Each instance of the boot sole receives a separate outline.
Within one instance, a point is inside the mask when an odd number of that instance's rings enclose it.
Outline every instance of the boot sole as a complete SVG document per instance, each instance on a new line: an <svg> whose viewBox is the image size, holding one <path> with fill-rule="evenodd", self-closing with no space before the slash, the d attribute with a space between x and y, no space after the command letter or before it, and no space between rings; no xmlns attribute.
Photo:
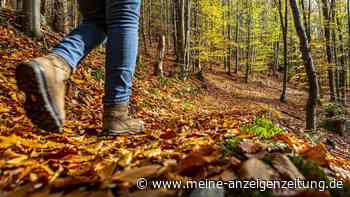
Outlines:
<svg viewBox="0 0 350 197"><path fill-rule="evenodd" d="M48 92L48 87L46 79L43 71L40 64L36 63L34 60L29 62L25 62L18 65L17 66L15 75L17 83L18 88L26 94L26 100L24 106L27 116L31 119L33 123L41 129L46 131L61 132L63 129L63 123L60 119L57 111Z"/></svg>
<svg viewBox="0 0 350 197"><path fill-rule="evenodd" d="M142 129L137 129L117 131L110 130L108 131L104 131L98 136L101 138L111 136L117 136L132 135L143 134L144 132L144 128L140 128Z"/></svg>

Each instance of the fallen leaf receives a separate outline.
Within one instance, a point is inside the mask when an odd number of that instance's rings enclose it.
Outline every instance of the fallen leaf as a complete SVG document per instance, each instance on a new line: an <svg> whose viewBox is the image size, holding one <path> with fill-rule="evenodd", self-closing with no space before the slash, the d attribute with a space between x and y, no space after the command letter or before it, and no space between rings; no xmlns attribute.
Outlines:
<svg viewBox="0 0 350 197"><path fill-rule="evenodd" d="M328 152L325 146L326 145L320 144L316 146L301 154L311 160L315 161L318 165L325 166L329 164L329 163L327 159L327 154Z"/></svg>
<svg viewBox="0 0 350 197"><path fill-rule="evenodd" d="M98 176L103 180L105 180L109 178L113 175L114 171L115 170L117 166L117 162L116 162L112 160L104 160L100 162L95 166L95 170Z"/></svg>

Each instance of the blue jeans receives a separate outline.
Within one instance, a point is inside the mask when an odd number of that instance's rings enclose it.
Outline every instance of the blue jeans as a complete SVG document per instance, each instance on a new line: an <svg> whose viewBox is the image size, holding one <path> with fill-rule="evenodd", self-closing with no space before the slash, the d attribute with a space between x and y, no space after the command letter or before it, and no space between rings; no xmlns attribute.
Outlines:
<svg viewBox="0 0 350 197"><path fill-rule="evenodd" d="M81 12L83 16L83 22L78 28L74 30L60 43L53 49L53 53L60 56L65 59L74 71L82 59L93 49L97 46L106 41L107 50L105 70L106 68L105 92L104 103L113 105L121 103L128 102L132 91L132 81L135 69L138 47L138 35L140 8L141 0L78 0Z"/></svg>

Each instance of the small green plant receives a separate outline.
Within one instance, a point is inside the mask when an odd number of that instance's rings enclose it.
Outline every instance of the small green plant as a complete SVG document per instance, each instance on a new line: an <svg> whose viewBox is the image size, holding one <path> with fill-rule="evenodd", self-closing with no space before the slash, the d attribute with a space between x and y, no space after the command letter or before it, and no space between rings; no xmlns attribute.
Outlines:
<svg viewBox="0 0 350 197"><path fill-rule="evenodd" d="M283 133L283 129L282 129L276 125L270 120L264 117L257 117L254 122L251 123L243 126L241 127L241 131L249 132L253 132L258 136L265 138L270 138L278 134L282 134Z"/></svg>

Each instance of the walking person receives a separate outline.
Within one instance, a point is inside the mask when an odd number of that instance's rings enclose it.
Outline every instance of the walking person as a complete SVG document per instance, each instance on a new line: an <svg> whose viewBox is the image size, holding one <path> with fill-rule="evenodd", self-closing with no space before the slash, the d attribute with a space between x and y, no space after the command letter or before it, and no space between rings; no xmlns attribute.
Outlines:
<svg viewBox="0 0 350 197"><path fill-rule="evenodd" d="M129 107L129 98L132 92L132 82L135 69L138 47L138 34L141 0L78 0L80 10L83 16L83 21L81 25L62 40L48 55L20 63L16 69L16 76L17 84L20 90L24 91L26 98L25 107L27 114L35 125L44 130L59 132L63 131L65 119L64 100L66 87L65 83L76 69L81 60L93 49L102 43L106 41L106 64L105 95L103 101L104 108L103 119L103 129L102 136L129 134L134 134L142 132L144 123L140 120L134 119L129 116L128 105Z"/></svg>

